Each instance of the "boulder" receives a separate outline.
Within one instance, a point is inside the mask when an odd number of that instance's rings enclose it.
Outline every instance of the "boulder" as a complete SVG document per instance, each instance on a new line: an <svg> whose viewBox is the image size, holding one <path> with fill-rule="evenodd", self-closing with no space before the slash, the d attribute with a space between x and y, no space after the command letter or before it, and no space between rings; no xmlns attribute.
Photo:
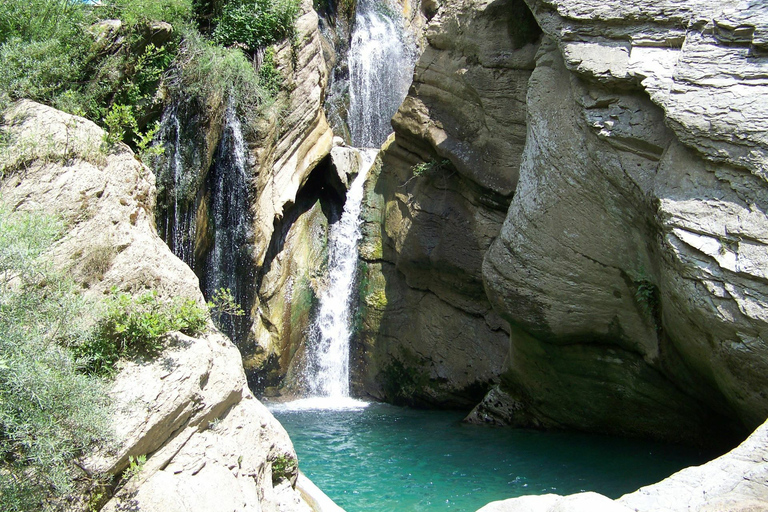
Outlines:
<svg viewBox="0 0 768 512"><path fill-rule="evenodd" d="M123 361L109 391L114 403L113 426L116 445L90 456L82 465L88 472L114 475L115 493L102 510L203 511L224 508L228 510L311 511L294 487L298 473L295 453L286 432L248 389L238 350L210 324L208 333L196 339L177 333L169 335L168 348L154 361ZM162 297L185 297L204 302L193 271L171 253L154 230L155 185L153 175L123 143L108 149L102 145L105 133L92 122L28 101L20 101L4 113L3 133L8 144L3 147L1 192L4 201L16 210L39 211L62 217L68 230L48 251L57 266L82 286L84 294L96 301L112 288L134 293L154 289ZM135 462L140 456L147 458L141 466ZM134 468L125 472L133 456Z"/></svg>

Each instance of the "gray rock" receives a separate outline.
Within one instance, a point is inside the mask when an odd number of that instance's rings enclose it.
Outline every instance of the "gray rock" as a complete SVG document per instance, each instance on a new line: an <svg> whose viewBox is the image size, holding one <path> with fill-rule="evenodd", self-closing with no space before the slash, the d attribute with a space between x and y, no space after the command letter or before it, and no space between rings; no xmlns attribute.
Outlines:
<svg viewBox="0 0 768 512"><path fill-rule="evenodd" d="M121 481L114 496L102 510L134 509L181 512L217 510L311 511L295 489L297 466L276 474L272 468L297 459L287 433L248 389L239 352L226 337L214 331L194 339L178 333L170 335L169 346L154 362L122 362L110 392L116 406L112 421L117 447L88 457L83 466L90 471L118 475L129 466L129 457L147 456L142 469ZM92 122L28 101L20 101L5 113L5 131L10 143L3 149L0 188L4 201L19 210L42 211L65 219L68 231L48 250L57 265L84 287L84 293L96 300L113 287L133 293L148 289L157 290L161 297L187 297L203 303L194 272L172 254L154 230L155 187L153 174L137 160L127 146L119 145L108 153L99 149L105 133Z"/></svg>

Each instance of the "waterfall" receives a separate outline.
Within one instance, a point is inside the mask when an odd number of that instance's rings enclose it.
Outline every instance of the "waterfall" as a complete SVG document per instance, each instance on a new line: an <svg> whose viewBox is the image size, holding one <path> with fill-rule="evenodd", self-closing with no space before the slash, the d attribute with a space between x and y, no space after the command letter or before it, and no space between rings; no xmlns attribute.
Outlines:
<svg viewBox="0 0 768 512"><path fill-rule="evenodd" d="M350 129L352 146L361 147L379 147L391 132L390 120L405 97L412 80L414 65L417 57L415 45L409 38L403 27L403 22L397 8L382 0L359 0L348 58L350 72L348 125Z"/></svg>
<svg viewBox="0 0 768 512"><path fill-rule="evenodd" d="M377 153L376 149L362 152L363 162L359 173L349 189L341 219L330 228L328 247L328 268L326 282L326 288L319 298L318 314L311 328L309 337L310 355L308 362L308 384L312 395L336 398L349 397L349 345L351 334L351 301L357 265L358 251L358 243L361 237L360 227L362 223L360 216L365 180Z"/></svg>
<svg viewBox="0 0 768 512"><path fill-rule="evenodd" d="M358 255L364 182L378 150L374 149L362 149L363 164L349 190L341 219L330 229L328 265L324 291L320 295L317 315L308 335L307 366L306 377L310 395L324 399L313 398L296 402L297 407L322 408L334 408L361 407L362 402L350 400L350 350L352 310ZM384 0L359 0L348 57L349 69L349 107L347 123L350 129L352 145L362 148L377 148L384 142L391 131L390 120L405 97L412 79L413 69L417 55L415 45L407 36L402 19L395 8Z"/></svg>
<svg viewBox="0 0 768 512"><path fill-rule="evenodd" d="M182 152L182 130L178 112L178 104L174 104L171 108L167 109L162 118L159 132L158 139L165 149L164 164L155 164L162 169L157 181L164 187L165 199L157 202L164 205L162 229L165 241L173 253L192 268L194 268L195 214L195 204L194 197L189 198L190 178L185 173Z"/></svg>
<svg viewBox="0 0 768 512"><path fill-rule="evenodd" d="M247 313L253 293L251 289L253 268L250 251L252 235L246 154L241 124L237 117L234 107L230 104L226 111L222 137L214 157L214 163L206 179L206 189L210 198L209 207L210 222L212 226L212 242L208 252L202 281L204 294L209 300L218 289L228 289L236 301ZM236 343L245 337L248 327L248 316L238 317L224 315L219 326Z"/></svg>

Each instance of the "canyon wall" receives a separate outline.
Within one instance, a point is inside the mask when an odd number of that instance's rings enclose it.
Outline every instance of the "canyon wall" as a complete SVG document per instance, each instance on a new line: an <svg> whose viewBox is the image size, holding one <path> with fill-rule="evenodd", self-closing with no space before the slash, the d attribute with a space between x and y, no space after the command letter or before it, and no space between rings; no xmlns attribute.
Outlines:
<svg viewBox="0 0 768 512"><path fill-rule="evenodd" d="M370 183L362 267L366 275L360 310L371 313L360 336L361 390L375 396L415 403L460 405L471 398L469 383L499 383L470 417L475 421L528 426L561 427L707 443L715 439L727 443L755 429L768 415L766 388L768 297L765 270L768 257L766 166L766 8L757 2L668 2L512 1L443 3L427 27L427 47L419 61L409 95L392 121L396 133L384 147L376 181ZM393 378L407 383L406 394L387 383Z"/></svg>
<svg viewBox="0 0 768 512"><path fill-rule="evenodd" d="M359 375L357 389L376 398L423 405L470 406L502 372L508 348L508 327L492 308L483 288L482 259L498 232L515 189L525 136L525 96L537 46L538 28L523 4L504 2L461 2L443 5L426 27L426 47L417 64L410 92L391 122L396 132L383 148L379 169L369 186L364 214L366 235L361 252L364 286L360 303L363 326L357 346ZM513 34L509 29L511 20L528 13L523 30Z"/></svg>

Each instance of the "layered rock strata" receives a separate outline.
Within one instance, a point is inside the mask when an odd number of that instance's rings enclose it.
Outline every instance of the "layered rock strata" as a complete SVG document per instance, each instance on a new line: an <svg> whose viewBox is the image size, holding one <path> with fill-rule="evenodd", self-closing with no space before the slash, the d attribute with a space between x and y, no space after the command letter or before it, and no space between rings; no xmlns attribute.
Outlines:
<svg viewBox="0 0 768 512"><path fill-rule="evenodd" d="M360 314L362 329L356 349L359 372L355 384L359 392L379 398L423 405L467 406L483 393L502 371L508 345L506 324L492 310L483 289L481 265L484 254L497 234L514 190L525 137L525 93L534 61L538 29L531 18L523 33L512 33L518 14L528 12L521 2L503 0L492 2L458 2L444 5L426 27L426 48L417 63L410 92L391 122L396 134L385 144L378 169L371 174L364 211L365 235L361 248L362 272Z"/></svg>
<svg viewBox="0 0 768 512"><path fill-rule="evenodd" d="M531 2L532 11L546 33L528 89L528 131L517 190L500 235L484 258L483 273L487 293L497 312L512 325L511 362L500 392L508 392L507 403L483 404L476 417L481 420L493 408L514 411L506 420L518 425L560 426L710 443L713 436L744 435L768 417L766 390L768 295L763 268L768 264L764 120L766 59L760 34L768 25L765 8L753 2L684 6L637 2L628 7L618 2Z"/></svg>
<svg viewBox="0 0 768 512"><path fill-rule="evenodd" d="M294 487L297 478L296 455L285 431L248 389L237 349L211 326L210 333L195 339L179 334L170 335L169 346L157 360L124 362L110 389L116 407L112 420L117 447L91 457L83 466L88 472L115 475L115 493L102 510L133 509L175 511L240 510L311 511ZM3 176L0 186L3 201L14 209L41 212L62 217L68 230L48 251L58 267L68 272L90 298L96 301L113 287L131 293L154 289L162 297L187 297L203 303L197 279L189 267L174 256L154 231L155 184L153 175L122 143L106 152L101 149L105 133L92 122L25 100L5 113L4 131ZM146 456L146 463L137 471L118 477L128 466L130 457Z"/></svg>

